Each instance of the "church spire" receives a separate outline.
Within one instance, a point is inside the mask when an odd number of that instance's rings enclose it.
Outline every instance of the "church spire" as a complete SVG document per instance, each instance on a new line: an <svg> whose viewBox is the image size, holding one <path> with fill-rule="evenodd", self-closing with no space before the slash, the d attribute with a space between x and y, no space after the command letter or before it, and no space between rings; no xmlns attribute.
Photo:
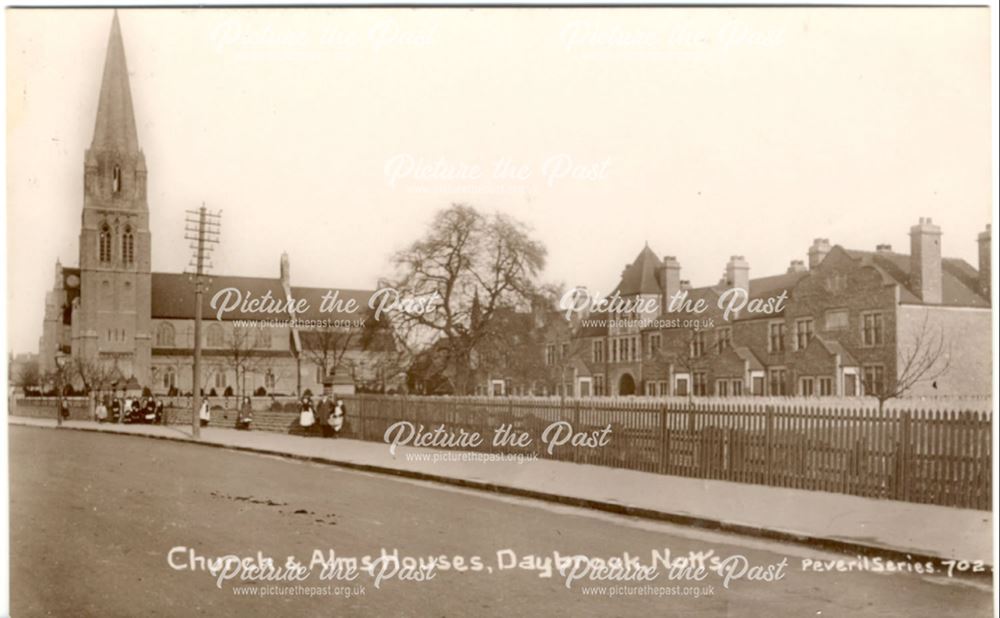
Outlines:
<svg viewBox="0 0 1000 618"><path fill-rule="evenodd" d="M116 151L122 154L137 154L139 149L127 67L124 48L117 11L115 11L109 37L98 106L97 116L91 150L96 151Z"/></svg>

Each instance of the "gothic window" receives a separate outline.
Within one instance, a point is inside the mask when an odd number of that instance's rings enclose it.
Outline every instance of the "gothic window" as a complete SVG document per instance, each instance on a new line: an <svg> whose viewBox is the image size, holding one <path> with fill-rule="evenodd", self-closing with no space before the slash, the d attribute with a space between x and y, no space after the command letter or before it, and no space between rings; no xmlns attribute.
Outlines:
<svg viewBox="0 0 1000 618"><path fill-rule="evenodd" d="M223 332L221 327L217 324L211 324L207 330L206 340L209 347L223 347L224 343L223 338Z"/></svg>
<svg viewBox="0 0 1000 618"><path fill-rule="evenodd" d="M123 259L126 264L130 264L134 263L135 254L134 247L134 237L131 226L126 226L123 236L122 243L122 249Z"/></svg>
<svg viewBox="0 0 1000 618"><path fill-rule="evenodd" d="M113 193L119 193L121 189L121 170L119 165L115 165L113 169L112 182L112 187Z"/></svg>
<svg viewBox="0 0 1000 618"><path fill-rule="evenodd" d="M103 263L109 263L111 260L111 254L112 240L110 226L106 223L101 226L99 238L99 260Z"/></svg>
<svg viewBox="0 0 1000 618"><path fill-rule="evenodd" d="M173 347L175 344L175 330L172 324L165 322L160 324L157 331L156 342L157 346L164 347Z"/></svg>

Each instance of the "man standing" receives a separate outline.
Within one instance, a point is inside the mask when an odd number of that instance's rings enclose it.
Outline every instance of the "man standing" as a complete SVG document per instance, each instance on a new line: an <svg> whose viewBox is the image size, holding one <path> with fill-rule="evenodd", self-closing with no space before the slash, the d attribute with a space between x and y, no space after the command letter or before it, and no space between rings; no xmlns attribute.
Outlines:
<svg viewBox="0 0 1000 618"><path fill-rule="evenodd" d="M325 438L331 437L333 433L330 416L332 412L332 406L328 396L324 395L317 409L318 419L322 435Z"/></svg>

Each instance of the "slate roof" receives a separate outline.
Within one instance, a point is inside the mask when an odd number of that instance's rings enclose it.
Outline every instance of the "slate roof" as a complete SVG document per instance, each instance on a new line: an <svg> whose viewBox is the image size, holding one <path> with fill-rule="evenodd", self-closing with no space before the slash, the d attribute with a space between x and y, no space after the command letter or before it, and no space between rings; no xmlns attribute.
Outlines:
<svg viewBox="0 0 1000 618"><path fill-rule="evenodd" d="M355 320L364 318L368 312L368 302L374 291L291 286L292 296L295 300L304 299L309 303L308 311L296 315L298 320ZM157 319L194 319L194 301L195 291L189 275L173 273L154 273L152 275L152 318ZM227 288L237 288L245 299L248 294L259 299L269 292L272 298L283 300L285 295L279 280L274 278L231 276L212 276L208 291L203 295L202 310L204 318L215 318L218 309L212 309L211 302L216 293ZM321 297L329 291L336 292L338 299L346 303L348 299L353 299L359 308L353 313L340 311L320 312ZM288 313L245 312L235 309L222 315L225 320L245 320L288 319Z"/></svg>
<svg viewBox="0 0 1000 618"><path fill-rule="evenodd" d="M989 308L990 302L978 292L978 271L966 261L959 258L942 258L942 305ZM904 304L923 304L910 273L911 262L910 255L892 252L877 252L850 250L844 250L850 257L864 264L869 264L878 270L883 276L900 285L900 302Z"/></svg>
<svg viewBox="0 0 1000 618"><path fill-rule="evenodd" d="M658 271L662 266L662 262L650 248L646 245L632 264L625 269L616 290L620 296L627 296L641 294L660 294L662 289L657 275Z"/></svg>

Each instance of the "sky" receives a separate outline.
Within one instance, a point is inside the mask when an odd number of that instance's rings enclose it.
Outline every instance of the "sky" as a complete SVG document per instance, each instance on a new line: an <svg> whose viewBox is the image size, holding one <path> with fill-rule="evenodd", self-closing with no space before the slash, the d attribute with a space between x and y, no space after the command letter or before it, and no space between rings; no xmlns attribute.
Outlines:
<svg viewBox="0 0 1000 618"><path fill-rule="evenodd" d="M730 255L745 255L753 277L782 273L792 259L802 259L816 236L853 249L873 249L882 242L908 253L910 226L927 215L943 228L943 253L977 264L976 236L991 219L990 26L987 8L698 9L216 9L131 9L119 11L141 146L147 159L153 271L183 272L190 256L183 234L185 210L203 204L222 212L222 237L214 262L218 274L277 277L281 252L288 251L294 285L372 289L378 277L391 273L390 256L420 236L435 212L457 202L524 221L550 252L542 279L610 294L622 270L647 243L657 254L678 256L684 277L697 286L716 283ZM8 344L13 352L35 351L56 260L75 267L83 196L83 157L92 137L111 10L6 10Z"/></svg>

